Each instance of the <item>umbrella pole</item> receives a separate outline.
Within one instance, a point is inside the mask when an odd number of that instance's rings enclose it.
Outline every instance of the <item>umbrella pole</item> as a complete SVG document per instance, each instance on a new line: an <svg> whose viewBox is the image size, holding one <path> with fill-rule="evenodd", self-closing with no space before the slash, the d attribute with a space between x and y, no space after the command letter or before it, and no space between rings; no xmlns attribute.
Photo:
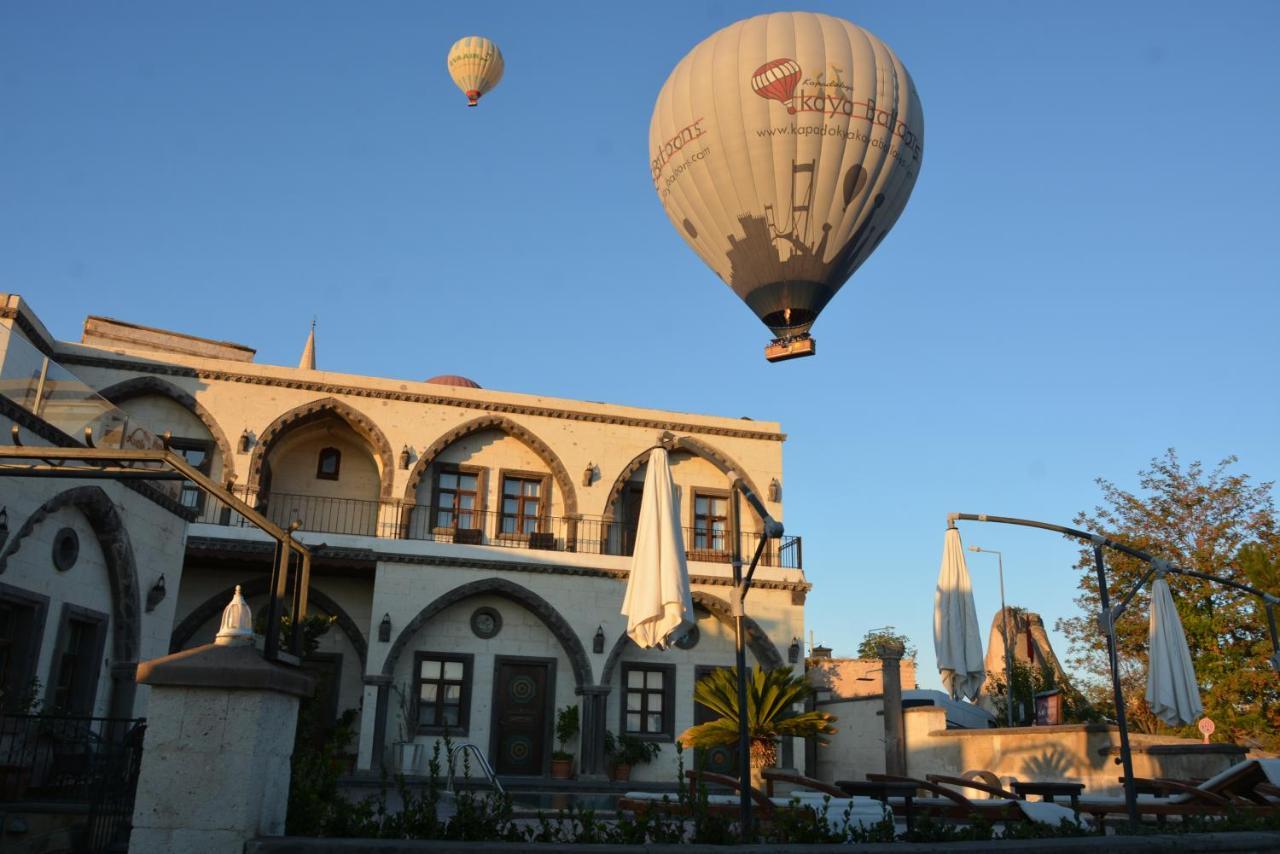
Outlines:
<svg viewBox="0 0 1280 854"><path fill-rule="evenodd" d="M740 519L736 500L737 494L736 488L729 509L731 519L733 590L731 605L734 621L737 680L739 728L738 760L739 764L740 824L743 843L752 840L750 752L747 705L747 686L745 644L745 585L743 581Z"/></svg>
<svg viewBox="0 0 1280 854"><path fill-rule="evenodd" d="M1103 550L1103 544L1095 543L1093 549L1098 582L1103 626L1106 636L1119 735L1121 758L1125 780L1124 784L1126 808L1130 823L1136 825L1138 821L1136 797L1136 783L1133 773L1132 757L1129 739L1123 692L1119 674L1117 645L1115 633L1114 618L1110 611Z"/></svg>

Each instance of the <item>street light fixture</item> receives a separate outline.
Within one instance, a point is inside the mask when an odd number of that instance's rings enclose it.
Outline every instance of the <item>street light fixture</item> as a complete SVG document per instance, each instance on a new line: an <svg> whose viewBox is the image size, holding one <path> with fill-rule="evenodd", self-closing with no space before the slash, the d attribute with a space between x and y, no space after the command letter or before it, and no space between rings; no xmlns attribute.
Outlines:
<svg viewBox="0 0 1280 854"><path fill-rule="evenodd" d="M1006 699L1007 723L1010 728L1014 727L1013 716L1013 683L1009 617L1005 602L1002 559L1002 551L985 549L979 546L971 545L968 550L977 553L985 553L997 555L998 561L1001 607L1004 625L1004 654L1006 665Z"/></svg>

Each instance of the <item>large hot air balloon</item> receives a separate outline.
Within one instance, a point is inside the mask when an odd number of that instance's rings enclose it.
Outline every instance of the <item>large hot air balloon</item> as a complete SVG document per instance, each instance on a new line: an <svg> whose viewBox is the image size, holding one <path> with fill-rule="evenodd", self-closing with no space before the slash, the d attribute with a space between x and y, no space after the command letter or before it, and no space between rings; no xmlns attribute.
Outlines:
<svg viewBox="0 0 1280 854"><path fill-rule="evenodd" d="M497 45L484 37L470 36L458 40L450 49L447 62L450 75L455 83L468 97L468 106L476 106L480 97L495 87L501 80L504 70L504 59Z"/></svg>
<svg viewBox="0 0 1280 854"><path fill-rule="evenodd" d="M661 203L682 237L777 336L765 353L771 362L815 353L811 325L842 285L876 248L902 213L922 165L924 117L914 84L899 58L874 35L844 20L822 14L787 12L759 16L732 24L698 44L674 69L658 96L650 126L651 175Z"/></svg>

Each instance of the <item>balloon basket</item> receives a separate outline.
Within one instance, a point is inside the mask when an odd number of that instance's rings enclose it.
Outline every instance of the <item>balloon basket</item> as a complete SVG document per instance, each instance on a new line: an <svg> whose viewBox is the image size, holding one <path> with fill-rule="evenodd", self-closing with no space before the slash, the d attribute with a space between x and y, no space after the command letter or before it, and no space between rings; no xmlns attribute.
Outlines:
<svg viewBox="0 0 1280 854"><path fill-rule="evenodd" d="M778 362L816 355L816 340L806 335L805 336L789 339L775 339L763 349L768 362Z"/></svg>

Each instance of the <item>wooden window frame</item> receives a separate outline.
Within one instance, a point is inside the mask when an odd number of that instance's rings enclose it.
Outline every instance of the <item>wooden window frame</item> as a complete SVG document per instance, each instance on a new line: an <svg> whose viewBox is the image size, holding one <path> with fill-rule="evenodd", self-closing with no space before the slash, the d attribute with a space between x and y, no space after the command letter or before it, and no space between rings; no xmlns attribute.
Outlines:
<svg viewBox="0 0 1280 854"><path fill-rule="evenodd" d="M340 449L332 446L321 448L317 456L317 462L315 479L338 481L340 477L342 453ZM331 451L335 459L335 464L334 471L332 474L324 472L324 464L326 456Z"/></svg>
<svg viewBox="0 0 1280 854"><path fill-rule="evenodd" d="M413 666L413 676L411 682L413 692L411 706L413 724L412 731L417 734L434 735L446 734L467 736L469 732L471 697L474 680L474 655L467 653L451 653L427 651L418 651L414 653ZM419 722L419 708L422 683L433 682L438 685L454 684L453 680L422 680L421 675L421 663L425 660L434 660L443 662L458 662L463 664L463 677L461 681L461 695L459 709L459 723L455 726L423 724ZM438 693L437 706L441 705Z"/></svg>
<svg viewBox="0 0 1280 854"><path fill-rule="evenodd" d="M10 644L6 669L0 676L0 713L15 711L18 698L22 697L36 676L50 601L49 597L6 584L0 582L0 603L27 612L26 619L27 625L18 630Z"/></svg>
<svg viewBox="0 0 1280 854"><path fill-rule="evenodd" d="M732 538L731 524L732 508L729 503L733 500L731 491L727 490L699 487L691 490L691 499L689 503L690 523L689 529L692 542L686 543L688 559L721 562L729 560L733 544L728 541ZM724 538L725 548L719 549L711 547L701 548L696 545L698 522L697 502L700 497L725 500L725 525ZM713 531L706 528L708 543L714 540ZM706 517L713 520L721 517Z"/></svg>
<svg viewBox="0 0 1280 854"><path fill-rule="evenodd" d="M460 530L473 530L465 528L460 529L456 522L459 512L455 507L452 511L455 523L451 526L441 526L437 524L439 514L441 510L440 497L441 493L440 478L442 474L474 475L476 479L476 508L473 512L476 517L474 529L483 533L487 492L487 469L475 466L441 463L434 466L435 470L432 475L432 487L429 523L429 529L434 533L451 533Z"/></svg>
<svg viewBox="0 0 1280 854"><path fill-rule="evenodd" d="M669 743L674 741L674 705L676 674L676 665L644 662L623 662L620 671L620 709L619 732L647 741ZM661 672L663 676L662 701L662 728L660 732L633 731L627 728L628 702L628 674L635 671L647 672ZM642 699L641 718L642 727L646 721L648 703ZM643 688L642 693L644 697L653 692Z"/></svg>
<svg viewBox="0 0 1280 854"><path fill-rule="evenodd" d="M547 527L550 505L549 498L550 480L549 473L509 469L499 469L495 536L507 541L527 542L530 538L529 533L519 530L507 533L502 530L504 521L508 516L505 511L505 483L508 478L529 481L538 481L540 485L539 491L535 533L544 533ZM524 518L518 513L515 517L518 521ZM523 505L523 497L518 497L519 502Z"/></svg>
<svg viewBox="0 0 1280 854"><path fill-rule="evenodd" d="M52 659L45 691L45 706L47 710L73 716L93 716L103 662L109 616L104 613L69 603L63 603L58 630L52 652ZM94 634L88 643L88 660L91 664L84 681L78 684L73 683L73 694L65 709L52 706L62 672L63 661L61 651L73 621L92 625Z"/></svg>
<svg viewBox="0 0 1280 854"><path fill-rule="evenodd" d="M216 446L212 440L208 440L186 437L172 437L169 441L169 447L185 460L186 456L181 451L194 450L204 451L204 462L193 467L207 476L211 476L213 457ZM198 513L203 510L206 498L204 492L189 481L182 481L182 497L192 493L196 496L194 508Z"/></svg>

